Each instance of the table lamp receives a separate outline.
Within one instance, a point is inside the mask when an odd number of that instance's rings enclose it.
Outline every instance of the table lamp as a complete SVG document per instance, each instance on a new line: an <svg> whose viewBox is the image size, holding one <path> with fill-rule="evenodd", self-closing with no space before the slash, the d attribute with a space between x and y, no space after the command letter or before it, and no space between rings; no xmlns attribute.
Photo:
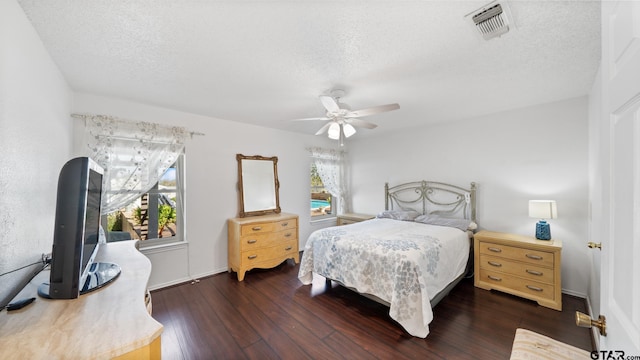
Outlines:
<svg viewBox="0 0 640 360"><path fill-rule="evenodd" d="M540 219L536 225L536 239L543 240L551 240L550 227L546 220L549 219L557 218L557 208L555 200L529 200L529 217Z"/></svg>

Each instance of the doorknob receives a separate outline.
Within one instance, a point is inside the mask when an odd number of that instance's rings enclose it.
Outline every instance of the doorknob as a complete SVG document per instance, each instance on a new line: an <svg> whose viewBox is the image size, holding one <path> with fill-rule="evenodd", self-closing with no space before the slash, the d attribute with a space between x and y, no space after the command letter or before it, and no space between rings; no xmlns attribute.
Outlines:
<svg viewBox="0 0 640 360"><path fill-rule="evenodd" d="M576 310L576 325L580 327L591 328L594 326L598 328L601 335L606 337L606 317L600 314L598 320L591 319L589 315L583 313Z"/></svg>
<svg viewBox="0 0 640 360"><path fill-rule="evenodd" d="M589 242L588 243L588 247L592 249L595 248L597 248L601 250L601 243Z"/></svg>

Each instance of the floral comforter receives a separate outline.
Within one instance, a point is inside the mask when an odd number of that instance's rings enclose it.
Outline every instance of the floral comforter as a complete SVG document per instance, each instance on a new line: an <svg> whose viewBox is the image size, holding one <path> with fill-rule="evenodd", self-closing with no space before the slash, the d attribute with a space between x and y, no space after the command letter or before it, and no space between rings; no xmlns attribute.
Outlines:
<svg viewBox="0 0 640 360"><path fill-rule="evenodd" d="M470 241L466 232L454 228L388 219L373 219L345 226L330 227L313 232L307 241L302 258L298 278L305 284L312 284L313 273L335 280L361 293L374 295L390 304L389 316L401 324L410 335L423 338L429 334L429 324L434 317L429 300L465 271L469 252Z"/></svg>

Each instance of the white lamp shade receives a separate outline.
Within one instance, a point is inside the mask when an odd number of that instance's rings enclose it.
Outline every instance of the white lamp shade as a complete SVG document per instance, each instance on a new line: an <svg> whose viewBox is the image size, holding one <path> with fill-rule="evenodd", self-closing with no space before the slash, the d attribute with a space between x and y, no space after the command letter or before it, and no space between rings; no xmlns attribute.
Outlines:
<svg viewBox="0 0 640 360"><path fill-rule="evenodd" d="M555 200L529 200L529 217L533 218L542 219L550 219L557 218L557 206Z"/></svg>
<svg viewBox="0 0 640 360"><path fill-rule="evenodd" d="M340 138L340 125L337 123L335 122L331 124L328 130L328 137L331 139L336 140Z"/></svg>
<svg viewBox="0 0 640 360"><path fill-rule="evenodd" d="M345 137L349 138L351 136L356 133L356 129L350 124L344 124L343 127L343 129Z"/></svg>

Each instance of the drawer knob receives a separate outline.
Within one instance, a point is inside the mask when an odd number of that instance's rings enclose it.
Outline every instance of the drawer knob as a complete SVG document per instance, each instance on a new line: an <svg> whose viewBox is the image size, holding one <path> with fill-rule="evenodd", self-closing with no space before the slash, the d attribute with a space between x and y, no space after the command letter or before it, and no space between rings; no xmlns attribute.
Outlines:
<svg viewBox="0 0 640 360"><path fill-rule="evenodd" d="M253 244L257 242L257 240L255 239L249 239L251 240L247 240L248 245L249 244Z"/></svg>
<svg viewBox="0 0 640 360"><path fill-rule="evenodd" d="M287 251L288 251L292 249L292 246L289 246L284 249Z"/></svg>
<svg viewBox="0 0 640 360"><path fill-rule="evenodd" d="M251 228L253 229L251 230L255 231L259 231L263 228L260 226L256 226Z"/></svg>
<svg viewBox="0 0 640 360"><path fill-rule="evenodd" d="M281 223L281 226L285 227L288 226L288 222L283 222L285 223Z"/></svg>
<svg viewBox="0 0 640 360"><path fill-rule="evenodd" d="M525 256L528 258L535 260L541 260L544 258L542 257L537 255L531 254L526 254Z"/></svg>
<svg viewBox="0 0 640 360"><path fill-rule="evenodd" d="M488 278L495 281L499 281L503 280L501 278L490 275L488 275Z"/></svg>
<svg viewBox="0 0 640 360"><path fill-rule="evenodd" d="M526 269L526 272L532 275L541 276L543 275L543 273L538 271Z"/></svg>
<svg viewBox="0 0 640 360"><path fill-rule="evenodd" d="M502 250L498 248L490 247L489 246L488 250L493 252L500 253Z"/></svg>
<svg viewBox="0 0 640 360"><path fill-rule="evenodd" d="M283 236L287 237L291 237L292 235L292 233L288 233Z"/></svg>
<svg viewBox="0 0 640 360"><path fill-rule="evenodd" d="M249 254L248 259L253 259L257 258L257 255L250 255Z"/></svg>
<svg viewBox="0 0 640 360"><path fill-rule="evenodd" d="M501 267L502 265L503 264L491 261L488 261L488 264L495 267Z"/></svg>
<svg viewBox="0 0 640 360"><path fill-rule="evenodd" d="M534 291L541 292L544 290L541 288L529 285L526 285L527 288Z"/></svg>

